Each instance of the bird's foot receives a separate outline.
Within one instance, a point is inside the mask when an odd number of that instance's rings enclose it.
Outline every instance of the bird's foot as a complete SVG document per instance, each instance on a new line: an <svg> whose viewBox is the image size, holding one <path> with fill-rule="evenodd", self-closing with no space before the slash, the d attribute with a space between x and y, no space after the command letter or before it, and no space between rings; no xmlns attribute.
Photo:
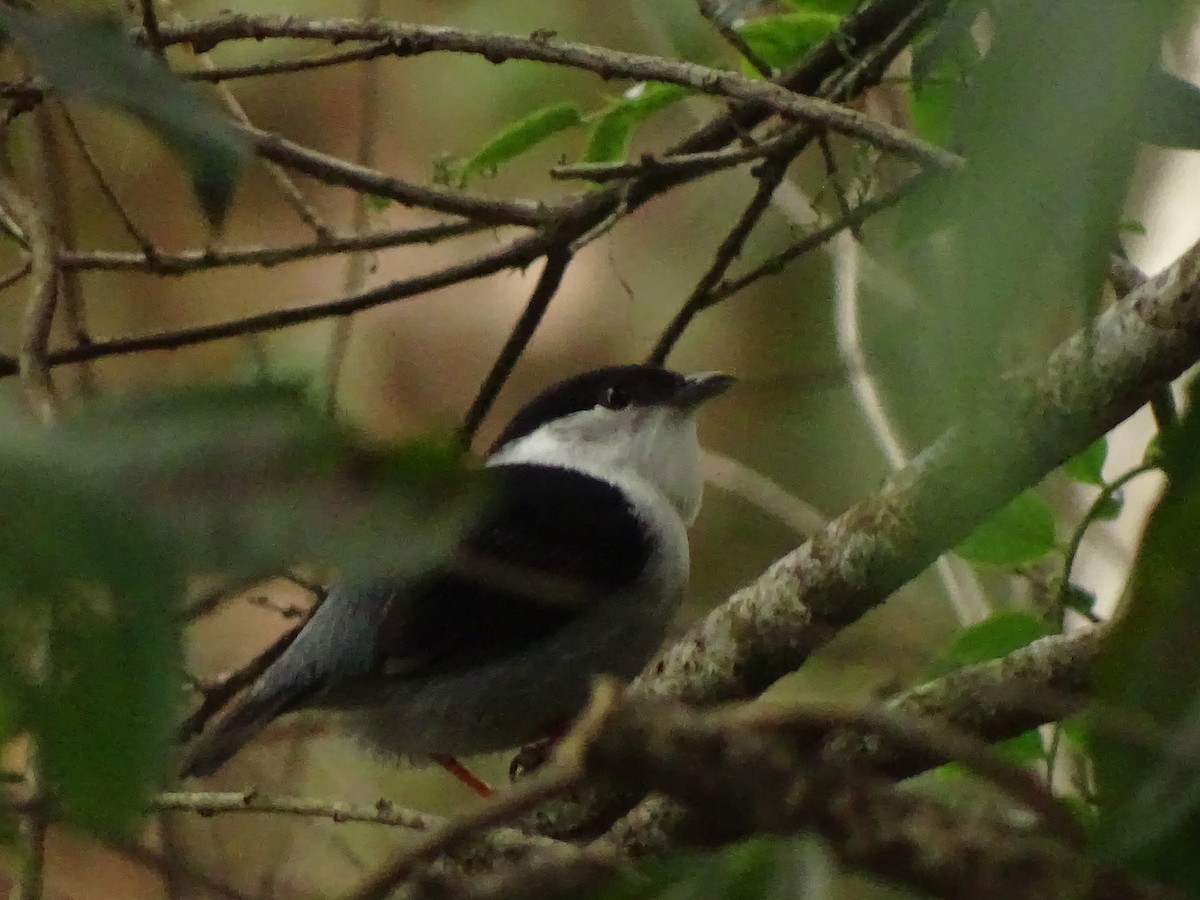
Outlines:
<svg viewBox="0 0 1200 900"><path fill-rule="evenodd" d="M556 745L565 734L566 728L558 727L547 737L523 746L510 763L509 772L510 782L514 782L531 774L546 763L552 755Z"/></svg>

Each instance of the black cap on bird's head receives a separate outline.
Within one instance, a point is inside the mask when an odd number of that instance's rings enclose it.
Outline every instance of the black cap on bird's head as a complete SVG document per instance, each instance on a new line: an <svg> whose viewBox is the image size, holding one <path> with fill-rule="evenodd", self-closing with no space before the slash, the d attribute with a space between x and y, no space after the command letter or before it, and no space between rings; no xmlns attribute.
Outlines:
<svg viewBox="0 0 1200 900"><path fill-rule="evenodd" d="M641 364L631 364L601 368L576 375L549 387L522 407L514 416L489 449L489 455L509 443L532 433L547 423L598 407L617 410L633 407L670 407L689 413L706 400L724 391L736 380L725 373L713 372L683 375L661 367Z"/></svg>

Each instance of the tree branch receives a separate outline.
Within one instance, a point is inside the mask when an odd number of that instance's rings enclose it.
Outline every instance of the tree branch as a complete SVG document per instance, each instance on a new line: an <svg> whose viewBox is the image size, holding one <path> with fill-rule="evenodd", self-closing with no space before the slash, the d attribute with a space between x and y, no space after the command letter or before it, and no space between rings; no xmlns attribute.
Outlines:
<svg viewBox="0 0 1200 900"><path fill-rule="evenodd" d="M837 632L880 603L983 521L992 511L1133 413L1163 384L1180 375L1200 357L1200 248L1198 244L1159 276L1151 280L1061 346L1038 373L1011 382L993 398L980 398L978 420L957 425L884 484L880 492L851 508L810 541L780 559L754 582L716 609L661 657L637 689L703 704L753 696L801 664ZM1012 434L1023 434L1029 440L1013 441Z"/></svg>
<svg viewBox="0 0 1200 900"><path fill-rule="evenodd" d="M496 64L515 59L535 61L591 71L606 80L620 78L676 84L706 94L765 107L776 113L823 125L834 131L850 135L934 169L955 169L961 164L959 158L904 131L856 111L819 98L799 94L777 84L687 62L535 36L529 37L469 31L445 27L347 19L305 19L301 17L226 15L199 22L178 23L160 30L163 44L189 43L199 52L228 40L278 38L388 42L398 58L433 52L453 52L479 55Z"/></svg>
<svg viewBox="0 0 1200 900"><path fill-rule="evenodd" d="M459 432L460 442L465 446L469 444L541 321L550 302L557 291L572 257L568 248L558 247L549 252L542 272L528 302L465 416Z"/></svg>

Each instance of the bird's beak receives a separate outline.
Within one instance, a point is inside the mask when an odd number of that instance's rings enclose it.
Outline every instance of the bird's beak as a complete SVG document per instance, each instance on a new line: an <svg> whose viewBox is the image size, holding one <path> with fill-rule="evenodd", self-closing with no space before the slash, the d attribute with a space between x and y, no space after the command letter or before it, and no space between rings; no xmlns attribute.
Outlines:
<svg viewBox="0 0 1200 900"><path fill-rule="evenodd" d="M679 390L673 399L673 405L685 412L693 411L706 401L722 393L736 381L733 376L719 372L695 373L686 377L684 386Z"/></svg>

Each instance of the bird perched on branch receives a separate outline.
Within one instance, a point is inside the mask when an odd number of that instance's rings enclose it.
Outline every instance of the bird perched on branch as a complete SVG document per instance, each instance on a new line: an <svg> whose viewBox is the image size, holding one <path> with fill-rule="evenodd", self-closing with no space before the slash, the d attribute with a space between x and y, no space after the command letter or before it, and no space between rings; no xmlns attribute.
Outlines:
<svg viewBox="0 0 1200 900"><path fill-rule="evenodd" d="M698 513L702 491L695 414L704 402L725 390L734 379L718 372L686 376L653 366L627 365L586 372L550 387L517 412L491 447L485 463L495 477L494 495L453 556L435 571L414 580L374 577L337 583L294 641L251 687L238 706L197 741L182 774L201 776L214 772L271 721L288 712L313 708L349 710L367 742L387 755L434 759L483 792L453 757L506 749L552 734L583 708L593 676L605 673L627 678L638 673L660 644L683 593L690 567L686 530Z"/></svg>

